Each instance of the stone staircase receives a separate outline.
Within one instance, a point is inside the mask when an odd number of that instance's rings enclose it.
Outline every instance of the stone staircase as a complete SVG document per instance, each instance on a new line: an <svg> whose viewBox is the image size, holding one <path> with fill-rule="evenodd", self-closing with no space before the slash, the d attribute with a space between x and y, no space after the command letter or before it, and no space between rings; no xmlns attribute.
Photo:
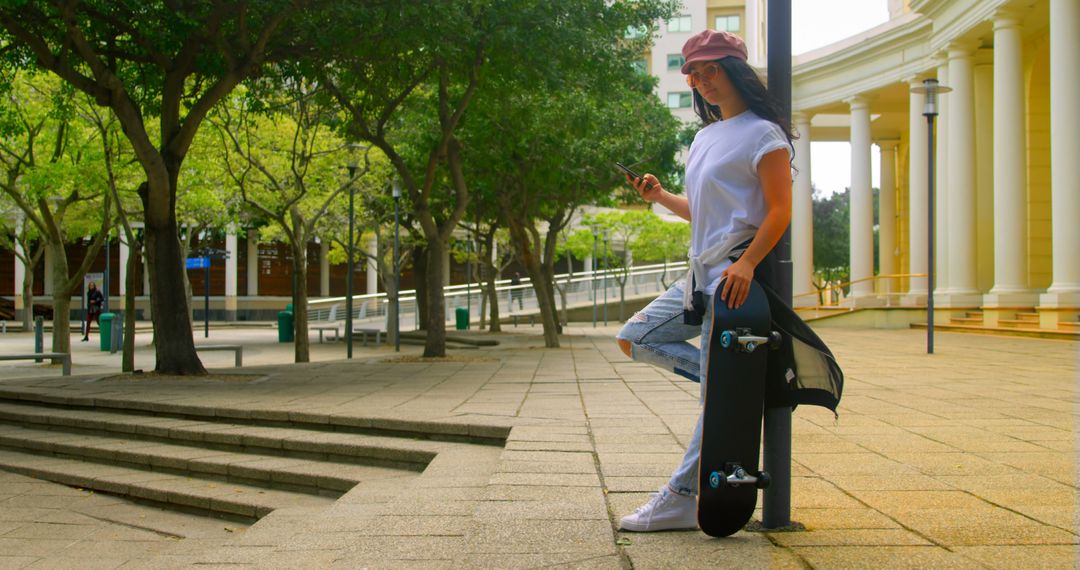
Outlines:
<svg viewBox="0 0 1080 570"><path fill-rule="evenodd" d="M1039 316L1037 312L1033 311L1018 311L1013 319L1000 319L998 324L1002 327L1026 329L1039 329Z"/></svg>
<svg viewBox="0 0 1080 570"><path fill-rule="evenodd" d="M952 316L950 320L952 324L970 326L982 326L983 322L983 311L967 311L961 316Z"/></svg>
<svg viewBox="0 0 1080 570"><path fill-rule="evenodd" d="M330 424L309 424L150 412L145 410L50 402L48 395L0 393L0 469L58 483L111 494L172 509L253 522L280 508L326 508L339 496L361 483L385 481L403 484L417 477L441 451L465 452L479 444L460 441L440 441L427 434Z"/></svg>

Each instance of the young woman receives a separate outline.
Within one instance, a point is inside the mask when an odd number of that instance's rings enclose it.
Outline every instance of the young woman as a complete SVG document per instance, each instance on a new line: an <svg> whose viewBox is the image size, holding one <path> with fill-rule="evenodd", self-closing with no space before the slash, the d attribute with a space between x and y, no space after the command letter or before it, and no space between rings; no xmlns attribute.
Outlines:
<svg viewBox="0 0 1080 570"><path fill-rule="evenodd" d="M102 292L98 290L94 282L90 282L88 286L87 295L87 312L83 342L89 341L90 328L93 323L98 323L100 334L100 317L104 298Z"/></svg>
<svg viewBox="0 0 1080 570"><path fill-rule="evenodd" d="M686 281L680 281L629 320L616 337L621 350L636 361L647 362L703 384L708 343L698 349L686 341L696 337L708 338L713 297L719 288L716 299L735 309L746 300L755 270L777 243L790 222L792 137L788 124L755 71L748 65L745 44L734 34L707 30L688 39L682 50L686 62L682 68L693 91L694 109L705 125L696 135L689 152L685 176L686 197L667 193L653 174L646 174L639 179L627 178L645 201L659 203L691 223L690 270ZM696 501L702 422L700 417L683 459L668 481L647 503L621 520L621 529L641 532L676 529L696 528ZM704 317L700 325L684 323L684 310L692 308L694 296Z"/></svg>

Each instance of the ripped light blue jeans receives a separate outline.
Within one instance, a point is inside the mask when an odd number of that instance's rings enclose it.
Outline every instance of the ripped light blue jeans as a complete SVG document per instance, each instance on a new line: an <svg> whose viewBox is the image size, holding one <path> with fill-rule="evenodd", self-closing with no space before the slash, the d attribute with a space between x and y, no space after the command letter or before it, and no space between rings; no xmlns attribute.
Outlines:
<svg viewBox="0 0 1080 570"><path fill-rule="evenodd" d="M703 399L708 358L708 340L712 322L711 315L712 295L706 295L706 310L702 326L683 324L683 281L679 281L630 319L615 337L631 342L631 356L634 361L648 363L673 372L701 384L701 393ZM669 482L670 488L677 493L694 496L698 491L698 467L700 452L703 416L699 414L695 429L688 443L687 449L680 464L673 473ZM700 349L686 341L699 336L703 339Z"/></svg>

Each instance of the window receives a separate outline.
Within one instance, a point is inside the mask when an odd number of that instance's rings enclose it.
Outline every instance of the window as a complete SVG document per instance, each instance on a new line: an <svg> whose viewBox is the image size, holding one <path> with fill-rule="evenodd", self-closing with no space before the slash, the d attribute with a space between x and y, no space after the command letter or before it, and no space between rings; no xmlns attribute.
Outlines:
<svg viewBox="0 0 1080 570"><path fill-rule="evenodd" d="M682 66L685 62L685 58L680 54L669 54L667 57L667 67L669 71L676 70L680 70Z"/></svg>
<svg viewBox="0 0 1080 570"><path fill-rule="evenodd" d="M715 29L718 31L724 31L734 33L739 33L741 26L741 19L739 15L722 15L715 18Z"/></svg>
<svg viewBox="0 0 1080 570"><path fill-rule="evenodd" d="M691 32L691 17L688 15L680 15L669 19L667 24L669 32Z"/></svg>
<svg viewBox="0 0 1080 570"><path fill-rule="evenodd" d="M687 108L691 107L692 101L691 92L668 92L667 106L672 109L681 108Z"/></svg>
<svg viewBox="0 0 1080 570"><path fill-rule="evenodd" d="M646 59L642 58L635 61L631 64L632 68L639 73L647 75L648 73L648 64Z"/></svg>

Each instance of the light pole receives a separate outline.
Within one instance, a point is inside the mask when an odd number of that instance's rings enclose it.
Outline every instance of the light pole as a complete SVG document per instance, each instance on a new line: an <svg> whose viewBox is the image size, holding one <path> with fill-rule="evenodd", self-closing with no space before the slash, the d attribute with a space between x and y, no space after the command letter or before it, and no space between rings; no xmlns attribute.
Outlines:
<svg viewBox="0 0 1080 570"><path fill-rule="evenodd" d="M393 263L395 275L395 301L392 306L394 323L394 336L395 352L400 352L400 274L399 251L400 246L399 241L399 206L401 194L400 180L395 179L392 184L392 195L394 203L394 212L395 228L393 252Z"/></svg>
<svg viewBox="0 0 1080 570"><path fill-rule="evenodd" d="M596 281L595 276L597 265L597 248L598 230L596 226L592 226L593 243L592 260L590 271L591 271L591 284L593 304L593 328L596 328L597 318L597 302Z"/></svg>
<svg viewBox="0 0 1080 570"><path fill-rule="evenodd" d="M603 277L604 297L604 308L603 313L605 326L608 325L608 274L609 267L608 258L608 241L609 237L606 230L602 233L604 248L604 270L605 272Z"/></svg>
<svg viewBox="0 0 1080 570"><path fill-rule="evenodd" d="M347 165L349 179L348 233L346 291L346 319L345 330L347 350L347 359L353 359L353 290L354 268L354 192L355 188L354 181L355 174L359 167L355 159Z"/></svg>
<svg viewBox="0 0 1080 570"><path fill-rule="evenodd" d="M939 84L938 80L933 78L924 79L922 87L912 87L911 92L925 95L923 115L927 118L928 178L928 252L927 273L928 277L927 322L927 354L934 354L934 312L935 262L935 180L934 118L938 115L937 95L951 91L949 87Z"/></svg>

